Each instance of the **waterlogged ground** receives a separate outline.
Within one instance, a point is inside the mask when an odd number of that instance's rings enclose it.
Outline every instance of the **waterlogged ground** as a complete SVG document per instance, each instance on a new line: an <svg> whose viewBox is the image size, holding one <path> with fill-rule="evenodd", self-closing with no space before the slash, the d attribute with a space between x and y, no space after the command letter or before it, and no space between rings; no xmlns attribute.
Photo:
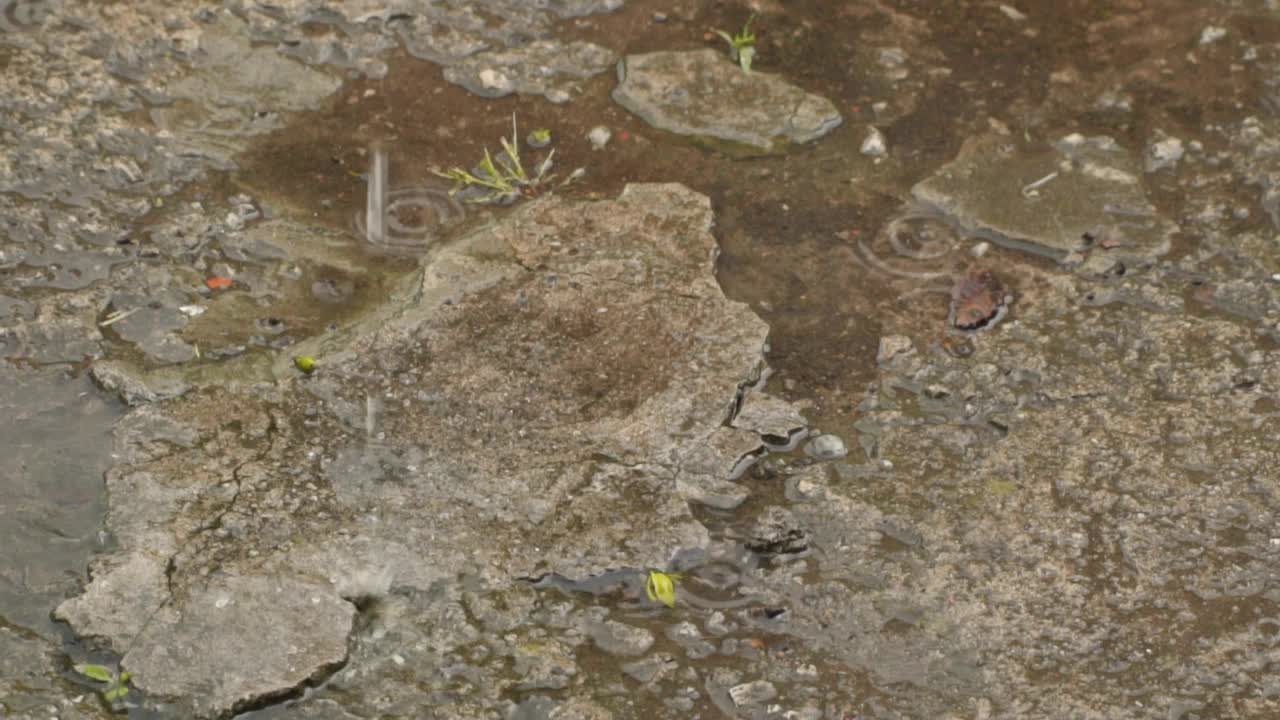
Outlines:
<svg viewBox="0 0 1280 720"><path fill-rule="evenodd" d="M765 718L1266 718L1280 716L1280 454L1274 442L1280 394L1280 9L1268 2L1048 2L522 3L73 3L0 0L0 339L3 421L0 599L0 716L105 718L111 711L72 664L123 660L137 687L116 710L134 717ZM818 139L772 151L657 129L613 100L619 59L656 51L728 50L712 28L735 32L755 13L756 68L831 102L843 122ZM512 130L550 129L551 147L521 151L528 166L555 150L553 191L533 211L458 203L432 170L471 166ZM389 158L388 239L374 246L361 234L373 148ZM697 201L638 183L679 183L708 198L718 255L709 287ZM645 571L683 572L674 609L645 597ZM778 110L745 93L727 104L767 124ZM291 370L302 352L322 360L313 379ZM236 655L237 627L253 650Z"/></svg>

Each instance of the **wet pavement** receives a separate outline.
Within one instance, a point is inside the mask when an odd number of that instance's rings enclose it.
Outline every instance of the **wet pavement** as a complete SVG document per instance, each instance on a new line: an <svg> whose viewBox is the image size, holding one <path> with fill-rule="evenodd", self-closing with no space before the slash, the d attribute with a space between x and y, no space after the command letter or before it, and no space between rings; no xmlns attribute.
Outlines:
<svg viewBox="0 0 1280 720"><path fill-rule="evenodd" d="M659 0L69 3L56 0L0 0L0 490L0 717L505 718L1280 718L1280 453L1273 440L1280 409L1280 6L1257 1L672 3ZM500 158L514 120L522 164L555 173L492 204L465 202L439 174ZM72 665L89 661L132 672L129 695L112 706ZM715 30L737 34L754 14L754 72L744 74ZM648 571L681 573L672 609L645 594Z"/></svg>

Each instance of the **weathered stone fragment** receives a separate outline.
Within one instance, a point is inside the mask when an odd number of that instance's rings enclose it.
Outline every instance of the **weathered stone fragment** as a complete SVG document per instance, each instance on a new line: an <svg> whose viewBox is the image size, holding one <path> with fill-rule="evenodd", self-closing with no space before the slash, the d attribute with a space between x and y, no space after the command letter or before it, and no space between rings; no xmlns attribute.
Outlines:
<svg viewBox="0 0 1280 720"><path fill-rule="evenodd" d="M745 72L721 53L711 49L694 51L667 51L627 56L618 64L619 84L613 92L613 100L656 127L679 134L743 145L765 152L779 151L789 143L805 143L822 137L840 124L842 119L834 104L826 99L806 92L775 75L759 72Z"/></svg>
<svg viewBox="0 0 1280 720"><path fill-rule="evenodd" d="M523 46L501 51L480 53L461 60L445 69L444 78L482 97L500 97L514 93L543 95L552 102L561 103L568 101L581 80L605 72L616 56L606 48L587 42L565 43L553 40L542 40Z"/></svg>
<svg viewBox="0 0 1280 720"><path fill-rule="evenodd" d="M1095 252L1130 257L1148 257L1166 252L1175 225L1157 214L1141 185L1142 167L1139 159L1107 137L1084 137L1077 134L1064 137L1051 148L1024 151L1004 135L978 136L967 141L954 161L912 188L913 197L942 211L967 232L1001 244L1063 260L1073 253Z"/></svg>

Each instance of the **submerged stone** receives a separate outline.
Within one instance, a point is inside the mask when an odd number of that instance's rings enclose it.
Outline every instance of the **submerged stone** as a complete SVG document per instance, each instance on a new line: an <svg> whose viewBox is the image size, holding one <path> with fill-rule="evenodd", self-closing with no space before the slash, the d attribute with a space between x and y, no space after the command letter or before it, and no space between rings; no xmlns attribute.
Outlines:
<svg viewBox="0 0 1280 720"><path fill-rule="evenodd" d="M645 653L653 646L655 639L652 633L646 629L632 626L612 620L607 620L590 628L589 632L596 646L608 654L624 656L636 656Z"/></svg>
<svg viewBox="0 0 1280 720"><path fill-rule="evenodd" d="M567 102L578 89L580 81L605 72L616 56L606 48L587 42L562 42L554 40L542 40L502 51L480 53L458 61L444 70L444 78L482 97L496 98L514 93L541 95L555 103Z"/></svg>
<svg viewBox="0 0 1280 720"><path fill-rule="evenodd" d="M278 112L306 110L334 92L340 84L339 78L282 56L270 47L255 46L246 30L245 23L229 13L215 15L216 21L202 28L196 42L199 52L194 54L190 72L168 84L164 93L175 102L152 108L151 116L157 127L172 132L214 156L220 156L227 149L244 142L243 138L275 129L279 123Z"/></svg>
<svg viewBox="0 0 1280 720"><path fill-rule="evenodd" d="M626 56L618 65L619 83L613 92L613 100L655 127L682 135L743 145L764 152L780 151L789 143L806 143L824 136L843 121L832 101L806 92L775 75L758 72L745 72L722 53L711 49L693 51L667 51Z"/></svg>
<svg viewBox="0 0 1280 720"><path fill-rule="evenodd" d="M1002 135L974 137L965 143L956 159L914 187L911 194L918 200L939 209L966 232L1003 245L1063 260L1088 252L1128 257L1150 257L1166 253L1175 225L1159 215L1147 197L1140 180L1143 169L1139 158L1106 137L1084 137L1075 133L1042 150L1024 150Z"/></svg>

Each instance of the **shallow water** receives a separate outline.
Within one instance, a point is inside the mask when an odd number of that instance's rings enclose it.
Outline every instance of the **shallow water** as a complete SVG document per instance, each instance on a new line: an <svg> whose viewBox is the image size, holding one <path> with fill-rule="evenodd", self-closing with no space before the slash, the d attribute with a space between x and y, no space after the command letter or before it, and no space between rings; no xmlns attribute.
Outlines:
<svg viewBox="0 0 1280 720"><path fill-rule="evenodd" d="M3 621L35 632L48 639L59 640L62 636L48 614L52 606L83 583L89 558L108 547L109 538L101 531L105 502L102 478L111 461L111 424L122 413L118 403L102 397L85 375L60 368L22 371L0 368L0 437L4 438L4 451L0 458L0 493L5 498L0 515L0 544L6 549L0 558L0 606L4 607Z"/></svg>

